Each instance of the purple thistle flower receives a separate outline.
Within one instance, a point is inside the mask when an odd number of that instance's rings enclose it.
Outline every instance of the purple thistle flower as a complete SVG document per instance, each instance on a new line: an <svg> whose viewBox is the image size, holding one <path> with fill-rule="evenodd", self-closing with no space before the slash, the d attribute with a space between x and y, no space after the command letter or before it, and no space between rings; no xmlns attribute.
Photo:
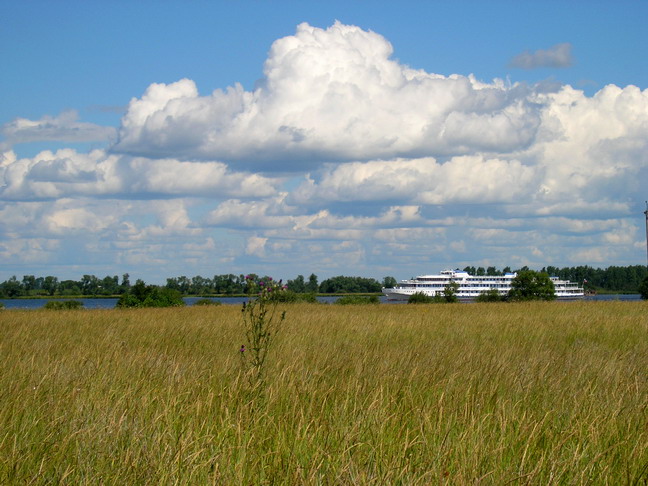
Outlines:
<svg viewBox="0 0 648 486"><path fill-rule="evenodd" d="M245 351L245 345L241 345L241 347L239 351L241 352L239 353L244 353Z"/></svg>

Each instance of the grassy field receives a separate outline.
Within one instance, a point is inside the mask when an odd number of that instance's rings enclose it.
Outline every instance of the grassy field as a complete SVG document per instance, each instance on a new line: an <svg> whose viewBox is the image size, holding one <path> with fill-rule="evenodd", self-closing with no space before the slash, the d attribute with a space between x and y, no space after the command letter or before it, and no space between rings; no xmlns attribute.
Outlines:
<svg viewBox="0 0 648 486"><path fill-rule="evenodd" d="M0 323L0 484L72 484L77 485L192 484L247 485L270 484L414 484L646 484L648 480L648 302L553 303L347 306L300 304L284 306L288 314L268 359L266 386L254 389L241 374L238 351L242 343L241 312L238 306L135 310L1 311Z"/></svg>

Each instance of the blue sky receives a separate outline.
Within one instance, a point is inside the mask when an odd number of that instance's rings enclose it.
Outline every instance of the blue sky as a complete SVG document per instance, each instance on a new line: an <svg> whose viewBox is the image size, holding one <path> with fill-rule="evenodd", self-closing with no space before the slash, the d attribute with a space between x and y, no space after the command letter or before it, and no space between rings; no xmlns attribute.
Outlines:
<svg viewBox="0 0 648 486"><path fill-rule="evenodd" d="M126 273L159 284L167 277L256 272L286 279L313 272L322 278L340 274L399 278L464 265L522 266L623 265L644 263L643 202L648 196L648 65L642 60L648 41L643 23L648 16L646 1L604 2L202 2L75 2L8 1L0 3L0 54L4 66L0 91L0 279L30 274L77 278L87 272L100 276Z"/></svg>

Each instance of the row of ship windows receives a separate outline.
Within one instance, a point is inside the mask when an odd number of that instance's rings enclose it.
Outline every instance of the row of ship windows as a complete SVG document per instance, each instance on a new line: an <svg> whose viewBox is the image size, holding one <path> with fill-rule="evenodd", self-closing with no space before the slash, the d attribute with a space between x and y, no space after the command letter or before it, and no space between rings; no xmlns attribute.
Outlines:
<svg viewBox="0 0 648 486"><path fill-rule="evenodd" d="M508 284L472 284L462 287L479 288L508 288L511 286ZM419 284L415 285L405 285L406 287L419 288L425 287L426 288L434 287L437 288L445 288L446 284Z"/></svg>
<svg viewBox="0 0 648 486"><path fill-rule="evenodd" d="M462 287L476 288L506 288L510 287L510 283L498 284L473 284L471 283L466 285L462 285ZM423 287L427 288L431 287L444 288L448 283L429 284L405 284L401 287L419 288ZM578 284L571 283L569 284L555 285L556 289L572 289L579 290Z"/></svg>

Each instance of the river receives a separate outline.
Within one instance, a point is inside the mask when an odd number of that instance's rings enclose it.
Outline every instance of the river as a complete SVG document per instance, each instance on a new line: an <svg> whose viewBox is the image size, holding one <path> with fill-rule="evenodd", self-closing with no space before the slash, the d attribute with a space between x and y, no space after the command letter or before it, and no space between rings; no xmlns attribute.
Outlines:
<svg viewBox="0 0 648 486"><path fill-rule="evenodd" d="M0 303L4 304L6 309L38 309L43 307L50 299L0 299ZM114 309L118 299L114 298L81 298L79 299L69 299L83 301L83 308L88 309ZM640 301L640 294L600 294L602 295L587 296L584 301L607 301L611 300L626 301ZM216 297L210 299L225 304L239 305L248 299L244 297ZM321 296L317 298L320 303L333 303L340 297L334 296ZM183 299L187 305L192 306L200 297L187 297ZM383 297L381 297L381 303L386 303L393 304L393 301L388 301Z"/></svg>

